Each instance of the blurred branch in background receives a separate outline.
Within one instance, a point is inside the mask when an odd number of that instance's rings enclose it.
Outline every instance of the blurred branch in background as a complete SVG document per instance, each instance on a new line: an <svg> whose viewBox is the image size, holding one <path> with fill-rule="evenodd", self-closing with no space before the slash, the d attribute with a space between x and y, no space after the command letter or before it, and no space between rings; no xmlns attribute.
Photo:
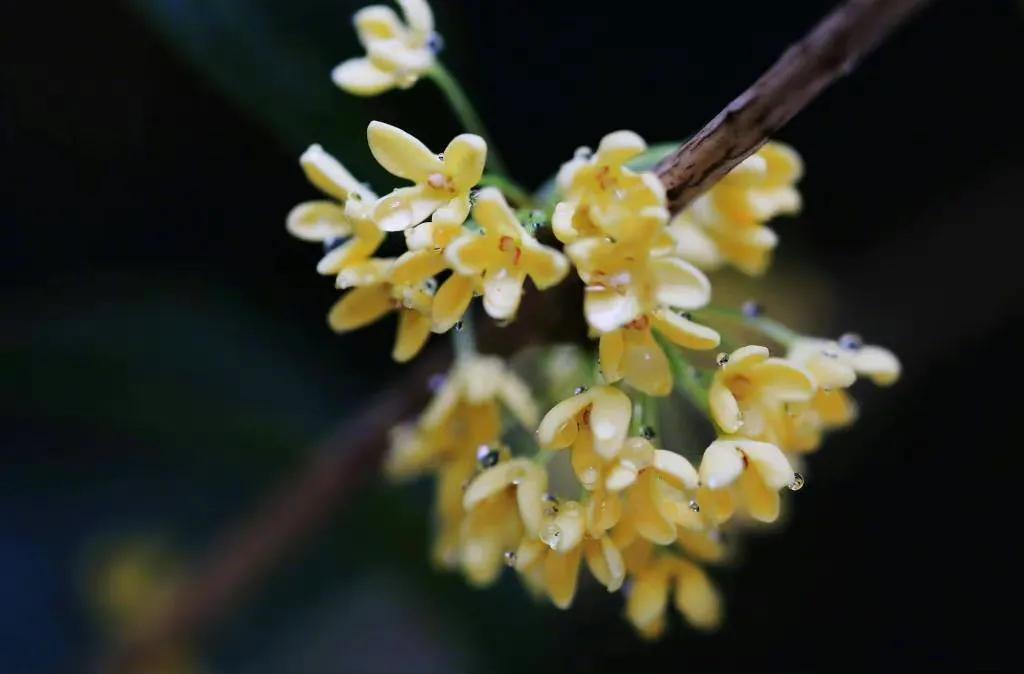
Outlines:
<svg viewBox="0 0 1024 674"><path fill-rule="evenodd" d="M680 210L757 150L795 115L838 78L852 71L859 60L874 48L915 11L924 6L929 0L850 0L827 16L800 41L791 46L774 65L694 136L655 168L666 188L673 212Z"/></svg>
<svg viewBox="0 0 1024 674"><path fill-rule="evenodd" d="M443 369L448 357L438 350L422 358L401 383L382 392L313 452L313 460L245 523L227 534L170 603L170 609L137 637L116 645L116 651L99 663L102 671L139 671L171 645L195 638L218 620L250 586L355 492L363 477L376 471L383 453L387 431L400 419L415 411L427 396L429 377ZM677 209L702 192L748 156L838 77L849 72L856 62L928 0L850 0L822 20L803 40L789 48L775 65L659 167L658 172Z"/></svg>

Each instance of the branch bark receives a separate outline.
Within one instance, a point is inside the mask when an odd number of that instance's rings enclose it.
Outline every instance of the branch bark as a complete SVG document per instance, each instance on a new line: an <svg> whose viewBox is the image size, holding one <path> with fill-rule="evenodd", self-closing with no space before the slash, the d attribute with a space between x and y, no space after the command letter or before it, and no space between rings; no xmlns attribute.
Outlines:
<svg viewBox="0 0 1024 674"><path fill-rule="evenodd" d="M794 116L838 78L852 71L858 61L929 0L848 0L823 19L803 39L789 47L777 62L746 90L730 103L698 133L660 163L655 170L665 186L673 212L682 209L757 150Z"/></svg>
<svg viewBox="0 0 1024 674"><path fill-rule="evenodd" d="M365 476L376 470L382 455L385 435L396 421L414 412L426 397L428 376L443 369L448 356L436 353L423 358L401 384L381 393L361 414L337 430L315 453L315 459L238 529L228 533L193 577L178 592L167 613L136 637L122 644L98 668L104 672L144 672L147 665L176 644L197 636L217 621L249 587L350 497ZM767 141L774 133L838 77L849 72L860 59L928 0L849 0L821 21L804 39L789 48L774 66L656 169L675 209L683 207Z"/></svg>

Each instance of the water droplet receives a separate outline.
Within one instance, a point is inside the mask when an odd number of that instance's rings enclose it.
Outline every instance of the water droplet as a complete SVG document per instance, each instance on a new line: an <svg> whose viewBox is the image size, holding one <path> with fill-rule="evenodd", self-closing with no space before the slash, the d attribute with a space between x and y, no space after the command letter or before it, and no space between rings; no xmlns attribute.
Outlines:
<svg viewBox="0 0 1024 674"><path fill-rule="evenodd" d="M559 503L558 498L550 494L545 494L543 498L544 502L544 511L547 516L552 516L558 514L559 510Z"/></svg>
<svg viewBox="0 0 1024 674"><path fill-rule="evenodd" d="M640 430L642 437L648 440L652 440L656 435L654 428L648 425L644 425Z"/></svg>
<svg viewBox="0 0 1024 674"><path fill-rule="evenodd" d="M574 389L574 395L579 395L587 391L589 387L582 385L578 386Z"/></svg>
<svg viewBox="0 0 1024 674"><path fill-rule="evenodd" d="M700 512L700 508L699 503L695 500L691 500L688 505L690 510L694 512Z"/></svg>
<svg viewBox="0 0 1024 674"><path fill-rule="evenodd" d="M484 469L492 467L498 463L500 458L500 452L488 445L480 445L477 450L476 458L479 466Z"/></svg>
<svg viewBox="0 0 1024 674"><path fill-rule="evenodd" d="M589 159L593 153L592 149L586 146L580 146L575 150L574 154L574 158L579 159Z"/></svg>
<svg viewBox="0 0 1024 674"><path fill-rule="evenodd" d="M853 333L846 333L839 337L838 343L841 348L852 351L856 351L861 349L863 345L863 340L860 335Z"/></svg>
<svg viewBox="0 0 1024 674"><path fill-rule="evenodd" d="M457 332L461 332L463 328L463 321L459 320L461 321L456 322L455 326L454 327Z"/></svg>
<svg viewBox="0 0 1024 674"><path fill-rule="evenodd" d="M435 54L439 54L445 48L445 42L442 36L438 32L433 32L428 39L427 44L428 49Z"/></svg>
<svg viewBox="0 0 1024 674"><path fill-rule="evenodd" d="M540 539L552 549L556 549L562 532L559 526L553 523L546 525L540 533Z"/></svg>
<svg viewBox="0 0 1024 674"><path fill-rule="evenodd" d="M515 567L517 559L517 554L513 551L506 551L504 554L504 558L505 564L509 567Z"/></svg>
<svg viewBox="0 0 1024 674"><path fill-rule="evenodd" d="M325 253L328 253L341 246L345 242L345 237L329 237L323 240L323 248Z"/></svg>
<svg viewBox="0 0 1024 674"><path fill-rule="evenodd" d="M719 353L716 357L716 363L721 367L727 364L729 360L729 355L723 352L724 353Z"/></svg>
<svg viewBox="0 0 1024 674"><path fill-rule="evenodd" d="M832 347L830 346L823 349L821 353L826 357L832 359L836 359L839 357L839 353Z"/></svg>
<svg viewBox="0 0 1024 674"><path fill-rule="evenodd" d="M763 306L754 300L748 300L741 306L741 311L744 316L748 318L758 318L763 312Z"/></svg>
<svg viewBox="0 0 1024 674"><path fill-rule="evenodd" d="M438 284L436 278L429 278L424 281L424 287L428 292L432 293L436 291Z"/></svg>
<svg viewBox="0 0 1024 674"><path fill-rule="evenodd" d="M805 478L798 472L794 472L793 476L793 480L786 486L792 491L797 491L804 487L805 482Z"/></svg>
<svg viewBox="0 0 1024 674"><path fill-rule="evenodd" d="M683 311L678 313L679 316L687 320L692 320L692 316L691 312L685 311Z"/></svg>

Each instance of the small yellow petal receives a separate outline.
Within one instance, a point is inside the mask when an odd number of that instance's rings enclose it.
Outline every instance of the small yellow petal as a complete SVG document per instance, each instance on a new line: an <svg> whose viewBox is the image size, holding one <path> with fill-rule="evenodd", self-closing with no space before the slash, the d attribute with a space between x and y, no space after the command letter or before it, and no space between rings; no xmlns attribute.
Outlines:
<svg viewBox="0 0 1024 674"><path fill-rule="evenodd" d="M466 133L455 137L448 145L445 150L443 163L446 174L450 176L455 189L461 192L467 192L479 182L482 176L487 157L487 145L483 138L477 135Z"/></svg>
<svg viewBox="0 0 1024 674"><path fill-rule="evenodd" d="M650 263L651 270L657 280L655 295L659 303L672 307L683 309L698 309L709 302L711 294L710 282L704 274L692 264L676 257L654 258Z"/></svg>
<svg viewBox="0 0 1024 674"><path fill-rule="evenodd" d="M558 403L544 415L537 430L537 438L541 447L549 449L559 449L567 446L575 436L574 432L570 438L566 428L570 426L575 429L577 425L575 417L592 403L592 393L588 390ZM567 441L566 443L561 445L561 441Z"/></svg>
<svg viewBox="0 0 1024 674"><path fill-rule="evenodd" d="M663 618L667 607L669 588L669 579L667 574L659 570L652 570L636 577L628 597L626 607L627 616L637 629L642 630L649 626L658 624Z"/></svg>
<svg viewBox="0 0 1024 674"><path fill-rule="evenodd" d="M394 73L378 68L369 58L350 58L332 69L331 77L336 86L351 94L359 96L375 96L397 86L397 81Z"/></svg>
<svg viewBox="0 0 1024 674"><path fill-rule="evenodd" d="M720 342L720 335L713 329L690 320L672 311L663 308L655 310L652 314L652 327L667 339L681 347L698 350L704 350L717 347Z"/></svg>
<svg viewBox="0 0 1024 674"><path fill-rule="evenodd" d="M397 285L408 285L421 283L447 269L446 261L443 255L432 250L413 250L402 254L395 262L391 270L391 282Z"/></svg>
<svg viewBox="0 0 1024 674"><path fill-rule="evenodd" d="M601 371L606 381L613 383L623 378L621 364L624 351L624 344L623 329L601 334L599 341L599 356Z"/></svg>
<svg viewBox="0 0 1024 674"><path fill-rule="evenodd" d="M762 391L783 402L802 402L810 399L816 388L814 380L806 370L780 358L769 358L755 367L751 372L752 380Z"/></svg>
<svg viewBox="0 0 1024 674"><path fill-rule="evenodd" d="M443 333L448 331L460 321L465 313L473 296L475 282L473 278L453 273L439 288L434 299L432 316L433 320L433 331L437 333Z"/></svg>
<svg viewBox="0 0 1024 674"><path fill-rule="evenodd" d="M634 132L626 130L622 130L609 133L603 137L597 150L597 158L600 163L618 166L625 163L646 150L647 146L644 140Z"/></svg>
<svg viewBox="0 0 1024 674"><path fill-rule="evenodd" d="M300 158L300 163L307 177L312 184L327 194L341 201L345 201L351 193L366 201L373 201L377 196L355 179L338 160L328 153L317 143L309 147Z"/></svg>
<svg viewBox="0 0 1024 674"><path fill-rule="evenodd" d="M715 423L727 433L734 433L739 430L742 425L742 420L738 402L729 388L716 376L709 389L709 408Z"/></svg>
<svg viewBox="0 0 1024 674"><path fill-rule="evenodd" d="M520 304L523 292L523 279L521 275L507 274L504 269L495 274L485 274L483 281L483 305L487 314L497 320L507 320L514 317Z"/></svg>
<svg viewBox="0 0 1024 674"><path fill-rule="evenodd" d="M393 305L390 293L384 284L355 288L344 295L334 304L328 315L328 323L335 332L344 332L359 328L374 322L391 311Z"/></svg>
<svg viewBox="0 0 1024 674"><path fill-rule="evenodd" d="M549 597L556 606L562 609L567 609L571 604L575 594L582 551L581 546L577 546L565 554L550 552L545 556L545 580Z"/></svg>
<svg viewBox="0 0 1024 674"><path fill-rule="evenodd" d="M901 372L900 362L892 352L881 347L867 345L856 351L851 359L854 368L858 373L869 377L876 385L887 386L893 384L898 380Z"/></svg>
<svg viewBox="0 0 1024 674"><path fill-rule="evenodd" d="M441 159L420 141L410 134L394 126L374 120L368 125L367 138L371 152L380 165L394 175L418 183L425 183L431 174L443 172L444 166Z"/></svg>
<svg viewBox="0 0 1024 674"><path fill-rule="evenodd" d="M719 440L710 444L704 453L700 465L699 472L701 484L712 490L722 489L734 483L744 471L744 461L743 456L738 449L735 442L727 440Z"/></svg>
<svg viewBox="0 0 1024 674"><path fill-rule="evenodd" d="M677 574L674 599L676 608L692 626L706 630L716 629L720 624L722 617L721 599L707 575L696 565L680 560L680 569Z"/></svg>
<svg viewBox="0 0 1024 674"><path fill-rule="evenodd" d="M619 389L611 386L597 386L590 390L592 404L589 421L594 438L594 447L598 454L607 459L614 457L619 452L628 433L632 407L629 397Z"/></svg>
<svg viewBox="0 0 1024 674"><path fill-rule="evenodd" d="M417 311L409 309L403 309L399 315L399 322L396 340L392 353L393 359L398 362L406 362L416 356L425 344L430 334L431 322L429 317Z"/></svg>
<svg viewBox="0 0 1024 674"><path fill-rule="evenodd" d="M686 458L677 453L662 449L655 449L653 455L653 466L660 474L678 487L693 490L697 488L699 481L698 472Z"/></svg>
<svg viewBox="0 0 1024 674"><path fill-rule="evenodd" d="M286 226L287 231L295 237L305 241L320 242L333 238L345 237L352 235L352 226L345 214L344 208L333 201L313 201L299 204L287 215Z"/></svg>

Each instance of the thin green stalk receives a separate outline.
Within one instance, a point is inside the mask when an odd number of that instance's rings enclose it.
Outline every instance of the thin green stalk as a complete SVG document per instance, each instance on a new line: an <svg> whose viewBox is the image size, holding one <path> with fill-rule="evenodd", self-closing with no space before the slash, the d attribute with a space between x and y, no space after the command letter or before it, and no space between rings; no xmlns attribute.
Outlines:
<svg viewBox="0 0 1024 674"><path fill-rule="evenodd" d="M456 79L439 61L426 73L436 84L448 100L456 115L465 129L484 138L488 145L487 164L493 172L505 176L509 175L507 168L489 134L482 120L473 106L469 98Z"/></svg>
<svg viewBox="0 0 1024 674"><path fill-rule="evenodd" d="M742 311L728 308L710 306L703 309L692 312L694 317L702 321L720 319L735 322L758 332L787 347L791 346L800 337L799 333L772 319L764 317L752 317L745 315Z"/></svg>
<svg viewBox="0 0 1024 674"><path fill-rule="evenodd" d="M657 340L669 361L670 367L673 373L673 378L682 391L695 407L705 415L709 415L708 392L707 388L701 380L698 369L688 362L681 354L676 346L655 332L655 336Z"/></svg>

